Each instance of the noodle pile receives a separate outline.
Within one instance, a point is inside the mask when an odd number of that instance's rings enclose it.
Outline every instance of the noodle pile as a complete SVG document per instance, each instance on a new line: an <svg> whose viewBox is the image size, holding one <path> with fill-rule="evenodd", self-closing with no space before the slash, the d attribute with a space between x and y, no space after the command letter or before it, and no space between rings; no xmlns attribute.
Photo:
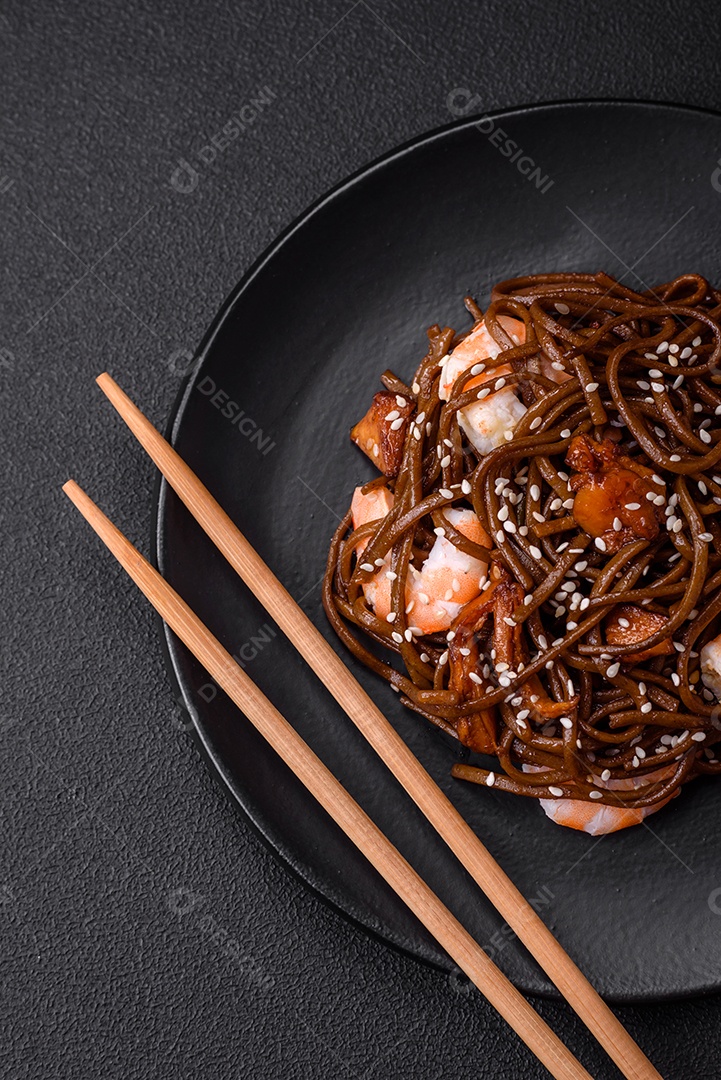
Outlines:
<svg viewBox="0 0 721 1080"><path fill-rule="evenodd" d="M464 435L456 414L479 397L469 369L455 381L448 401L438 398L444 358L465 336L435 325L428 330L429 349L409 386L387 371L381 379L387 389L412 405L397 477L373 480L363 491L387 484L395 497L389 514L354 531L349 510L332 540L324 586L324 608L341 641L368 667L388 681L406 705L472 749L495 756L494 769L464 763L454 766L453 775L527 797L579 799L632 808L659 806L695 776L721 772L714 744L721 739L717 700L701 679L700 651L721 629L721 294L701 276L687 274L647 292L635 292L605 274L568 274L514 278L496 286L485 316L468 297L465 305L502 349L485 367L511 366L505 380L527 408L508 442L480 456ZM455 633L415 634L412 615L405 611L406 580L422 566L440 530L455 547L490 564L485 589L504 602L486 610L466 621L468 669L454 673L448 659ZM608 543L581 528L574 516L580 489L573 475L601 476L581 469L603 469L602 452L632 464L646 489L647 504L631 503L651 527L613 520L619 543ZM363 585L390 555L393 622L378 618L364 596ZM639 609L649 616L642 641L610 643L605 621ZM465 537L444 514L450 507L472 509L492 540L492 552ZM506 315L525 323L525 343L515 344L498 319ZM514 659L499 661L498 640L505 632ZM559 384L546 374L549 364L571 377ZM360 541L368 542L361 560L355 552Z"/></svg>

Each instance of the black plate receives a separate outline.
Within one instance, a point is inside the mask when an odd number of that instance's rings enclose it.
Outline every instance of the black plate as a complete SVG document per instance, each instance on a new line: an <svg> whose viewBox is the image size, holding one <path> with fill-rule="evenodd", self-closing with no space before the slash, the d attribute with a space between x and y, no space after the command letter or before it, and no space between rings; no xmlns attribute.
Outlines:
<svg viewBox="0 0 721 1080"><path fill-rule="evenodd" d="M484 303L494 280L543 271L604 269L642 287L696 270L719 282L721 238L721 117L685 108L609 102L552 105L497 115L476 126L467 119L403 148L348 181L314 207L265 254L231 295L204 341L197 367L182 392L172 427L173 442L336 648L322 611L319 585L330 535L356 484L372 476L372 468L348 440L348 428L364 410L387 365L407 379L425 349L424 328L435 321L463 328L469 324L461 299L469 291ZM700 780L645 826L597 839L552 825L535 802L453 781L448 773L458 753L450 741L401 706L387 686L346 657L353 671L527 897L536 898L544 918L601 992L612 1000L650 1000L721 989L721 790ZM157 511L157 559L162 572L245 665L251 675L520 988L530 992L553 993L551 986L323 688L172 494L162 486ZM450 971L451 963L227 699L207 688L207 675L169 633L170 664L209 758L234 797L276 853L322 896L364 927L419 958ZM455 94L448 107L465 108L468 95Z"/></svg>

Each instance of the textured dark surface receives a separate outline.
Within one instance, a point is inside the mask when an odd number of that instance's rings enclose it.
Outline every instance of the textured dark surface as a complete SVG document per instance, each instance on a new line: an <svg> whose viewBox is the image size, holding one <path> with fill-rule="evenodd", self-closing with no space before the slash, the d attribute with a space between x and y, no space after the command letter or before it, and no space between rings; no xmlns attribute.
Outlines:
<svg viewBox="0 0 721 1080"><path fill-rule="evenodd" d="M162 424L178 389L184 350L193 349L225 294L272 237L332 184L394 145L448 120L447 94L458 85L479 94L479 110L550 99L596 96L664 99L720 108L718 15L714 4L676 5L487 4L477 17L464 4L317 4L301 13L289 4L245 5L25 5L13 0L0 13L2 99L0 181L3 236L0 377L3 404L2 761L3 847L0 914L3 1006L2 1075L10 1077L356 1077L541 1077L541 1071L476 994L366 938L306 892L258 843L209 778L169 691L154 618L58 493L61 481L74 474L132 537L148 547L153 472L92 389L91 376L108 366ZM719 1076L717 998L620 1011L666 1077L694 1080ZM617 1075L566 1007L541 1001L539 1007L598 1078ZM267 85L275 98L210 165L198 156L211 137ZM181 156L198 168L197 187L184 195L169 184Z"/></svg>

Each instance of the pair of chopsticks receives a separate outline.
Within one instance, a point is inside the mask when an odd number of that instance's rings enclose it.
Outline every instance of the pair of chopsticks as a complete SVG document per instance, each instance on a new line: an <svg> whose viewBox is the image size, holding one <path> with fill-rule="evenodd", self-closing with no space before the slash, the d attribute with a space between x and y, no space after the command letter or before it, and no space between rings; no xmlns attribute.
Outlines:
<svg viewBox="0 0 721 1080"><path fill-rule="evenodd" d="M187 508L323 682L371 745L618 1066L627 1080L661 1080L660 1075L531 907L330 646L197 477L107 373L97 383ZM219 684L472 981L557 1080L588 1078L588 1073L381 832L179 596L72 480L63 489L169 626Z"/></svg>

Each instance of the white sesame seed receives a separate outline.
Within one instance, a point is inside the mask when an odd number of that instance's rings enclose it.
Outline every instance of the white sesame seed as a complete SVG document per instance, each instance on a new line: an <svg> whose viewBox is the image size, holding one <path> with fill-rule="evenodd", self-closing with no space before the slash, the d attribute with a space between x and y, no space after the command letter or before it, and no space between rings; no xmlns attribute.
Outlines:
<svg viewBox="0 0 721 1080"><path fill-rule="evenodd" d="M564 428L560 433L561 438L565 439L570 437L571 435L571 430L568 428Z"/></svg>
<svg viewBox="0 0 721 1080"><path fill-rule="evenodd" d="M566 625L567 630L570 631L574 630L578 626L577 622L573 621L569 621Z"/></svg>
<svg viewBox="0 0 721 1080"><path fill-rule="evenodd" d="M598 550L605 552L606 550L606 542L600 537L595 538L595 545Z"/></svg>
<svg viewBox="0 0 721 1080"><path fill-rule="evenodd" d="M475 672L470 672L469 677L474 683L479 685L482 684L482 680L480 676Z"/></svg>
<svg viewBox="0 0 721 1080"><path fill-rule="evenodd" d="M615 662L609 666L606 670L606 678L613 678L619 673L620 667L620 662Z"/></svg>
<svg viewBox="0 0 721 1080"><path fill-rule="evenodd" d="M625 504L625 509L631 511L635 511L641 508L641 504L637 502L632 502L634 503Z"/></svg>
<svg viewBox="0 0 721 1080"><path fill-rule="evenodd" d="M653 707L651 702L646 701L640 708L640 711L645 714L651 712Z"/></svg>
<svg viewBox="0 0 721 1080"><path fill-rule="evenodd" d="M511 533L516 533L517 529L516 524L512 521L508 520L503 523L503 528L506 532Z"/></svg>
<svg viewBox="0 0 721 1080"><path fill-rule="evenodd" d="M411 643L413 636L413 634L411 628L407 628L404 632L404 636L406 641Z"/></svg>
<svg viewBox="0 0 721 1080"><path fill-rule="evenodd" d="M395 643L400 644L404 641L403 636L399 633L393 630L392 636L391 634L392 639Z"/></svg>
<svg viewBox="0 0 721 1080"><path fill-rule="evenodd" d="M533 419L530 424L530 430L537 430L541 426L542 422L542 417L538 416Z"/></svg>
<svg viewBox="0 0 721 1080"><path fill-rule="evenodd" d="M567 717L561 717L560 722L564 729L570 730L572 727L572 721Z"/></svg>
<svg viewBox="0 0 721 1080"><path fill-rule="evenodd" d="M393 410L385 416L385 421L394 421L399 418L400 414L397 410Z"/></svg>
<svg viewBox="0 0 721 1080"><path fill-rule="evenodd" d="M589 792L589 798L593 800L598 800L603 798L603 793L597 790L593 790Z"/></svg>
<svg viewBox="0 0 721 1080"><path fill-rule="evenodd" d="M442 537L446 535L445 529L442 527L438 527L433 530L435 534L436 535Z"/></svg>
<svg viewBox="0 0 721 1080"><path fill-rule="evenodd" d="M538 485L532 484L529 490L529 493L532 500L537 501L540 499L540 489Z"/></svg>
<svg viewBox="0 0 721 1080"><path fill-rule="evenodd" d="M422 652L419 657L422 663L428 663L430 659L429 655L425 652Z"/></svg>
<svg viewBox="0 0 721 1080"><path fill-rule="evenodd" d="M664 385L658 382L651 382L651 389L656 393L661 393L665 390Z"/></svg>
<svg viewBox="0 0 721 1080"><path fill-rule="evenodd" d="M622 527L622 523L619 517L615 517L613 521L613 527L614 531L621 531Z"/></svg>
<svg viewBox="0 0 721 1080"><path fill-rule="evenodd" d="M502 389L506 384L506 379L502 377L497 379L494 385L494 388L496 391Z"/></svg>
<svg viewBox="0 0 721 1080"><path fill-rule="evenodd" d="M439 492L444 499L452 499L454 496L454 492L447 488L439 488Z"/></svg>
<svg viewBox="0 0 721 1080"><path fill-rule="evenodd" d="M589 392L594 392L598 390L599 384L596 382L591 382L586 385L585 389Z"/></svg>
<svg viewBox="0 0 721 1080"><path fill-rule="evenodd" d="M709 532L704 532L699 534L699 539L706 543L710 543L713 539L713 535Z"/></svg>
<svg viewBox="0 0 721 1080"><path fill-rule="evenodd" d="M532 511L532 515L534 519L537 523L545 523L546 519L544 515L541 514L536 511Z"/></svg>
<svg viewBox="0 0 721 1080"><path fill-rule="evenodd" d="M549 793L556 797L563 797L564 793L562 789L556 786L548 786Z"/></svg>
<svg viewBox="0 0 721 1080"><path fill-rule="evenodd" d="M360 569L367 572L371 572L374 570L374 566L371 564L367 562L360 564ZM380 565L383 565L382 561Z"/></svg>
<svg viewBox="0 0 721 1080"><path fill-rule="evenodd" d="M498 512L498 519L502 522L508 519L510 513L509 509L507 505L502 505Z"/></svg>
<svg viewBox="0 0 721 1080"><path fill-rule="evenodd" d="M536 559L540 559L542 557L542 553L541 549L534 545L531 545L529 549L531 556Z"/></svg>
<svg viewBox="0 0 721 1080"><path fill-rule="evenodd" d="M646 753L644 749L640 746L639 745L636 749L637 756L642 760L646 757Z"/></svg>
<svg viewBox="0 0 721 1080"><path fill-rule="evenodd" d="M440 462L441 468L446 468L450 465L451 459L450 455L445 455Z"/></svg>
<svg viewBox="0 0 721 1080"><path fill-rule="evenodd" d="M679 348L678 344L674 343L669 346L669 350L672 354L676 354L679 352Z"/></svg>
<svg viewBox="0 0 721 1080"><path fill-rule="evenodd" d="M415 396L416 395L417 396L420 392L421 387L418 381L414 381L411 388Z"/></svg>
<svg viewBox="0 0 721 1080"><path fill-rule="evenodd" d="M701 742L705 741L706 737L706 733L700 731L696 731L691 737L692 741L697 742Z"/></svg>
<svg viewBox="0 0 721 1080"><path fill-rule="evenodd" d="M670 461L675 462L679 462L681 459L680 455L676 454L672 454L671 456L670 454Z"/></svg>
<svg viewBox="0 0 721 1080"><path fill-rule="evenodd" d="M479 362L472 366L470 371L471 375L477 375L484 371L486 367L485 363Z"/></svg>
<svg viewBox="0 0 721 1080"><path fill-rule="evenodd" d="M568 305L562 302L558 302L554 305L556 309L560 314L567 314L571 311Z"/></svg>
<svg viewBox="0 0 721 1080"><path fill-rule="evenodd" d="M397 612L391 610L386 617L386 622L393 623L397 617Z"/></svg>
<svg viewBox="0 0 721 1080"><path fill-rule="evenodd" d="M461 484L461 489L462 493L467 495L471 493L472 488L470 483L468 480L464 479Z"/></svg>
<svg viewBox="0 0 721 1080"><path fill-rule="evenodd" d="M496 536L496 540L498 544L503 544L506 540L506 535L502 529L497 531Z"/></svg>
<svg viewBox="0 0 721 1080"><path fill-rule="evenodd" d="M413 429L413 436L417 441L421 441L422 434L419 428L416 425Z"/></svg>
<svg viewBox="0 0 721 1080"><path fill-rule="evenodd" d="M387 571L385 575L385 576L388 580L392 581L396 580L398 576L395 572L389 571Z"/></svg>
<svg viewBox="0 0 721 1080"><path fill-rule="evenodd" d="M702 340L700 336L698 336L692 340L692 346L695 348L702 344Z"/></svg>
<svg viewBox="0 0 721 1080"><path fill-rule="evenodd" d="M704 443L708 444L712 442L711 435L704 429L699 430L699 436Z"/></svg>
<svg viewBox="0 0 721 1080"><path fill-rule="evenodd" d="M400 429L404 422L404 420L401 416L396 419L390 424L391 430L396 431Z"/></svg>
<svg viewBox="0 0 721 1080"><path fill-rule="evenodd" d="M443 666L447 663L448 659L448 649L440 655L438 662L439 666Z"/></svg>
<svg viewBox="0 0 721 1080"><path fill-rule="evenodd" d="M477 393L477 399L483 400L489 396L491 392L490 388L486 387L482 389Z"/></svg>

